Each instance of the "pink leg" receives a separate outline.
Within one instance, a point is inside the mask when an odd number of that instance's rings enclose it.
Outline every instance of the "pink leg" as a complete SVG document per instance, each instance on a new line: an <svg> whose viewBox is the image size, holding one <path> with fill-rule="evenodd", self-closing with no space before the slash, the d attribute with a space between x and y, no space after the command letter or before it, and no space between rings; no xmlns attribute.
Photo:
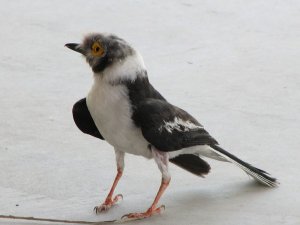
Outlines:
<svg viewBox="0 0 300 225"><path fill-rule="evenodd" d="M157 205L162 195L168 186L170 182L171 177L168 171L168 163L169 159L168 157L168 153L159 151L154 148L152 148L152 152L155 160L159 168L162 173L162 181L160 187L156 196L152 204L149 209L145 212L141 213L131 213L123 216L122 219L127 219L125 218L132 219L139 219L146 218L159 213L165 208L164 205L157 207Z"/></svg>
<svg viewBox="0 0 300 225"><path fill-rule="evenodd" d="M114 181L109 193L107 196L105 202L100 205L95 207L94 209L96 213L99 213L103 211L107 211L109 209L118 202L118 201L123 199L123 196L120 194L117 195L113 198L114 191L123 173L124 165L124 153L122 152L116 151L117 170L117 174Z"/></svg>

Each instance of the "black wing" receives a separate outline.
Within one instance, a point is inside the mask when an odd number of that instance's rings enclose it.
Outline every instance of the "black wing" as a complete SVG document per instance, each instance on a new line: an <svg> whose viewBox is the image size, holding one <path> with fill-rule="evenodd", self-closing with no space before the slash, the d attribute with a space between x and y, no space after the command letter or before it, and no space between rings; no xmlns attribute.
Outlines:
<svg viewBox="0 0 300 225"><path fill-rule="evenodd" d="M133 115L133 119L137 126L141 127L142 133L146 140L152 145L161 151L173 151L188 147L207 144L210 145L219 143L206 131L198 121L182 109L172 105L164 100L154 99L147 99L139 104Z"/></svg>
<svg viewBox="0 0 300 225"><path fill-rule="evenodd" d="M103 136L101 134L97 128L95 124L87 107L86 100L86 98L83 98L74 104L72 112L74 121L77 126L82 132L93 136L100 139L104 140Z"/></svg>
<svg viewBox="0 0 300 225"><path fill-rule="evenodd" d="M178 166L198 176L203 176L209 173L211 167L210 166L208 163L199 157L195 155L191 154L183 154L173 158L169 159L169 161Z"/></svg>

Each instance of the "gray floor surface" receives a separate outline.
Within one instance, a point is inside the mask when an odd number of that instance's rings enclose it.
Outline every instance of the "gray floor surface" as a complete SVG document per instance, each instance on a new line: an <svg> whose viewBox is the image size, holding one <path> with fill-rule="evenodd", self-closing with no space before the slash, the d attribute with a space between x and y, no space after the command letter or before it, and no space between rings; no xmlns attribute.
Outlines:
<svg viewBox="0 0 300 225"><path fill-rule="evenodd" d="M223 147L246 161L266 170L281 181L280 188L270 189L257 184L234 165L210 160L212 171L204 180L171 165L172 182L160 202L166 205L165 214L131 224L238 225L292 225L300 224L300 187L299 176L300 91L300 2L295 0L275 1L267 0L187 1L58 1L7 1L1 0L0 15L0 178L0 214L97 221L120 218L123 214L145 210L151 203L160 183L161 175L153 160L127 155L125 173L116 191L124 195L124 201L106 213L99 215L93 214L93 207L101 203L108 191L116 171L112 146L83 134L74 125L71 113L72 106L79 99L86 96L92 83L92 73L82 57L64 47L64 43L81 41L85 34L92 32L107 32L114 33L125 39L141 52L147 67L150 81L171 102L187 110L198 119ZM0 220L0 224L33 224L37 223L4 220Z"/></svg>

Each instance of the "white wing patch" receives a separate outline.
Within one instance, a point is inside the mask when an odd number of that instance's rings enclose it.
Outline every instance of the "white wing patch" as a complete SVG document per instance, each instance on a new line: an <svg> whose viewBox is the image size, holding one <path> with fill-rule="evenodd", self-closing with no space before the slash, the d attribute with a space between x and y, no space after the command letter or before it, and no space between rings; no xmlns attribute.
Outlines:
<svg viewBox="0 0 300 225"><path fill-rule="evenodd" d="M183 132L186 132L193 129L203 129L203 127L199 125L197 125L188 120L186 121L185 121L180 118L176 117L175 116L174 121L164 121L164 124L158 128L161 133L163 129L167 130L170 133L172 133L174 129L175 130Z"/></svg>

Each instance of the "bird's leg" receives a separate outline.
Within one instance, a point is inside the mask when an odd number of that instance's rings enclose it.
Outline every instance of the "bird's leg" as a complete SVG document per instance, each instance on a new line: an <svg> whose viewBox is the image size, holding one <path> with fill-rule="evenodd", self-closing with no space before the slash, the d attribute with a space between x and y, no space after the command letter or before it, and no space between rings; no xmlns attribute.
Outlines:
<svg viewBox="0 0 300 225"><path fill-rule="evenodd" d="M122 217L122 219L141 219L149 217L155 214L157 214L161 212L165 207L164 205L157 207L157 205L161 197L165 190L168 186L170 182L171 178L168 168L169 154L166 152L162 152L158 150L153 147L151 147L152 153L155 160L162 174L162 179L160 187L156 196L152 204L149 209L145 212L141 213L133 213L127 214Z"/></svg>
<svg viewBox="0 0 300 225"><path fill-rule="evenodd" d="M99 213L103 211L107 211L109 209L118 202L118 201L123 199L122 193L117 195L113 198L113 194L116 187L123 173L124 165L124 152L119 151L115 150L117 167L117 174L114 181L109 193L108 194L105 201L100 205L95 207L94 209L96 213Z"/></svg>

